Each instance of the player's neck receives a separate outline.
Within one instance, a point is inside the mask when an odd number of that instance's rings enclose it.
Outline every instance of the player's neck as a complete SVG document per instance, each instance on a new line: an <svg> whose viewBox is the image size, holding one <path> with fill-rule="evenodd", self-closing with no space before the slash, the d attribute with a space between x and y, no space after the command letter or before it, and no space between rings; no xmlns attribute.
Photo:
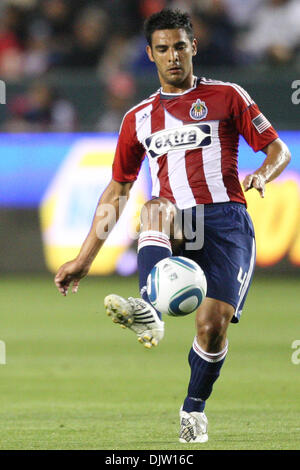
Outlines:
<svg viewBox="0 0 300 470"><path fill-rule="evenodd" d="M193 88L195 85L196 81L196 77L192 74L192 75L186 78L186 80L179 85L175 85L171 84L161 81L161 90L163 93L170 94L178 94L183 93L188 90Z"/></svg>

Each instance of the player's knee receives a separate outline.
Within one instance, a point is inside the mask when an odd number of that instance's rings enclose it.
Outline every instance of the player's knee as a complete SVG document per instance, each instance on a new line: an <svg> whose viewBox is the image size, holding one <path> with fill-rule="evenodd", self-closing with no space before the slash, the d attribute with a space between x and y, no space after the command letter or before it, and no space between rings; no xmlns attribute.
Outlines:
<svg viewBox="0 0 300 470"><path fill-rule="evenodd" d="M196 322L197 336L199 344L205 351L214 353L220 351L222 348L226 339L227 329L233 314L233 308L224 304L216 303L208 312L204 312L196 317Z"/></svg>
<svg viewBox="0 0 300 470"><path fill-rule="evenodd" d="M212 322L208 322L202 325L197 328L197 337L199 344L205 351L210 352L217 352L221 349L223 344L226 337L226 330L224 322L220 321L214 321Z"/></svg>
<svg viewBox="0 0 300 470"><path fill-rule="evenodd" d="M174 204L165 198L161 197L147 201L144 205L141 212L141 227L142 231L152 230L159 231L165 233L171 238L174 228L174 222L176 215L177 210Z"/></svg>

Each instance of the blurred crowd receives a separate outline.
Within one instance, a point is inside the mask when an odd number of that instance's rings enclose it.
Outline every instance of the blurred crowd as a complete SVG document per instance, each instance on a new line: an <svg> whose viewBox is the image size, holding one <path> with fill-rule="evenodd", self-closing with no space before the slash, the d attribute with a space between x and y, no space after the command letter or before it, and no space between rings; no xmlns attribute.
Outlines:
<svg viewBox="0 0 300 470"><path fill-rule="evenodd" d="M73 71L82 70L93 71L107 91L107 101L105 109L95 126L96 131L113 131L118 130L123 113L134 102L136 85L135 79L153 70L153 64L149 62L145 52L146 43L143 34L143 22L147 16L165 7L178 8L190 12L198 45L198 52L194 62L196 66L237 66L264 63L272 65L294 63L300 52L300 0L0 0L0 77L9 83L29 79L33 81L26 93L16 97L8 104L9 116L5 123L4 131L48 130L71 131L80 128L74 105L47 84L47 75L53 71L66 70Z"/></svg>

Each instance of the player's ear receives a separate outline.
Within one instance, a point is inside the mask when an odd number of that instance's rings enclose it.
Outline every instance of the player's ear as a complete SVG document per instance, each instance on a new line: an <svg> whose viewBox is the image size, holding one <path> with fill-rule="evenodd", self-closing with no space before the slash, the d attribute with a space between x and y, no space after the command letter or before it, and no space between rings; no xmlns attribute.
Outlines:
<svg viewBox="0 0 300 470"><path fill-rule="evenodd" d="M146 47L146 52L148 56L150 61L153 62L154 62L154 60L152 52L152 48L148 45Z"/></svg>
<svg viewBox="0 0 300 470"><path fill-rule="evenodd" d="M192 42L192 56L195 56L197 53L197 40L195 37Z"/></svg>

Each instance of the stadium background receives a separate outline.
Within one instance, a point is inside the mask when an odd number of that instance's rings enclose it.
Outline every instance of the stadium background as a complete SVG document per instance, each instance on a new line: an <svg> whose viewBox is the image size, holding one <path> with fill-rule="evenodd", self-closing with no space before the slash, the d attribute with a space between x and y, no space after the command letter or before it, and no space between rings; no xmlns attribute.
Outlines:
<svg viewBox="0 0 300 470"><path fill-rule="evenodd" d="M108 403L113 384L118 388L118 381L129 386L119 369L108 373L101 347L110 348L114 343L113 358L126 347L133 384L136 368L140 367L134 346L97 317L100 331L95 330L94 312L102 313L102 297L112 290L130 295L136 292L136 242L131 240L128 225L135 232L140 205L149 197L151 188L146 162L136 184L128 210L94 264L91 277L83 282L78 296L62 303L52 284L52 275L61 263L75 255L87 233L98 198L110 178L114 148L122 116L132 106L155 90L159 85L154 67L146 59L142 25L144 18L165 6L178 7L191 12L200 49L195 62L195 75L239 83L248 91L292 150L292 162L282 176L268 186L264 201L251 191L246 195L256 231L258 254L255 284L246 309L252 313L252 326L244 319L244 346L251 344L254 362L266 352L261 385L274 365L271 349L276 344L277 368L270 381L283 390L283 400L291 418L300 413L291 391L299 379L299 368L290 361L292 341L299 339L300 219L299 109L300 19L300 2L293 0L151 0L5 0L0 4L0 77L6 85L6 104L0 104L0 258L2 327L0 337L6 344L7 365L0 371L5 380L2 384L2 426L6 433L0 448L113 448L143 448L143 442L128 441L124 430L123 443L116 447L112 426L108 439L99 444L96 429L101 435L102 429L84 427L84 438L64 433L63 426L54 420L53 407L57 405L63 422L72 422L73 432L81 429L74 417L80 403L90 401L85 416L100 416L109 423L118 398ZM239 167L241 176L261 165L265 154L256 154L241 140ZM274 406L282 406L270 392L267 408L270 415L260 433L272 428L271 415ZM298 436L289 438L286 428L283 448L299 448L299 427ZM222 387L229 387L231 376L229 372L228 385L219 385L215 407L222 412L226 406L221 397ZM150 440L147 448L174 448L174 444L164 447L164 428L156 442ZM124 415L134 433L131 410L136 417L140 403L134 408L128 405ZM190 345L192 321L189 317L181 345ZM76 381L86 381L82 366L94 395L89 397ZM243 365L234 360L231 373L233 384L237 373L243 374ZM251 444L238 440L232 446L261 446L261 439L256 436ZM64 401L68 390L74 387L80 390L72 402ZM247 354L233 331L233 340L240 355ZM96 373L95 390L91 385L99 360L106 374ZM151 359L146 357L144 365L154 381ZM97 384L109 379L111 383L101 395ZM265 444L280 449L279 439L274 443L270 435ZM177 349L172 334L165 347ZM183 323L169 325L174 336ZM5 427L16 413L15 429ZM266 310L272 310L272 318L260 320ZM44 382L44 387L50 386L49 397L39 385ZM256 331L258 320L260 324L259 337L250 335ZM168 352L161 346L162 363ZM219 439L219 449L229 446ZM237 417L245 404L236 408ZM288 323L282 315L291 315ZM170 375L175 385L178 377ZM271 330L268 341L262 341ZM222 433L221 422L216 432ZM107 339L103 344L102 330ZM187 371L183 361L182 370ZM256 372L254 367L252 385Z"/></svg>

